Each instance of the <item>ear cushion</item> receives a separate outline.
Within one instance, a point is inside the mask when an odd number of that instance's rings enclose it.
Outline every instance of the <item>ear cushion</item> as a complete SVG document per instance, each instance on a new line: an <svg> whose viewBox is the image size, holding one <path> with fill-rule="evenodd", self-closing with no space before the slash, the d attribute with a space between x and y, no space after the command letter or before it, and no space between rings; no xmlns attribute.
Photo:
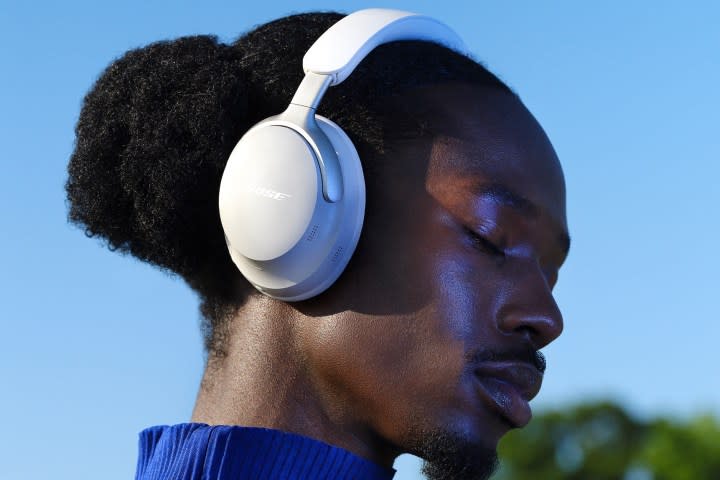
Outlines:
<svg viewBox="0 0 720 480"><path fill-rule="evenodd" d="M304 138L310 134L296 126L270 119L259 124L246 133L232 152L221 181L219 199L220 215L231 257L241 272L258 290L272 297L288 301L302 300L317 295L329 287L341 274L355 250L362 226L365 204L365 185L360 159L351 141L339 126L321 116L315 116L318 125L333 147L338 157L343 181L343 197L334 204L325 200L322 193L322 181L316 152Z"/></svg>

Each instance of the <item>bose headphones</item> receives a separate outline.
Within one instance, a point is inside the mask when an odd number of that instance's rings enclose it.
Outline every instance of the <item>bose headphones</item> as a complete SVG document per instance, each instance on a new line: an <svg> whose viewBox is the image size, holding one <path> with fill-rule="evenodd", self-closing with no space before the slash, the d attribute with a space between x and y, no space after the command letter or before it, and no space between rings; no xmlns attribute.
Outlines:
<svg viewBox="0 0 720 480"><path fill-rule="evenodd" d="M365 9L344 17L320 36L302 58L305 76L286 110L255 125L242 137L231 153L222 177L219 194L219 210L229 252L240 272L261 292L271 297L287 301L300 301L317 295L332 285L345 268L356 247L363 223L365 204L365 185L360 159L351 141L339 126L315 112L327 88L343 82L367 54L379 45L398 40L423 40L436 42L457 50L463 50L462 40L446 25L429 17L402 11L383 9Z"/></svg>

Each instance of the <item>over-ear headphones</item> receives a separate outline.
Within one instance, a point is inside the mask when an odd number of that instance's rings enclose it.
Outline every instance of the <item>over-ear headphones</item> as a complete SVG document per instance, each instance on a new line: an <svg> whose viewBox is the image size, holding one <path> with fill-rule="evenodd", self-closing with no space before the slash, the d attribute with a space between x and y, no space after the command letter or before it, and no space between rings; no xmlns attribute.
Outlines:
<svg viewBox="0 0 720 480"><path fill-rule="evenodd" d="M359 157L351 141L339 126L315 112L327 88L345 80L364 57L378 45L398 40L420 40L433 41L461 51L463 42L449 27L429 17L402 11L382 9L367 9L348 15L324 32L303 57L304 78L286 110L255 125L242 137L230 155L221 182L219 194L219 210L229 252L241 273L261 292L269 296L287 301L303 300L323 292L339 277L355 250L362 227L365 205L365 184Z"/></svg>

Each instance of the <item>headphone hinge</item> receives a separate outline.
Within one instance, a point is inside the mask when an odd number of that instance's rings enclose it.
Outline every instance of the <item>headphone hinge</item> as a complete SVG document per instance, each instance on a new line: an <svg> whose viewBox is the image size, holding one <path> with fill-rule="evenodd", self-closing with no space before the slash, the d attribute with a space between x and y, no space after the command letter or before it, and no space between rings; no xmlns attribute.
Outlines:
<svg viewBox="0 0 720 480"><path fill-rule="evenodd" d="M315 110L320 102L327 89L331 85L332 76L328 75L317 74L312 72L307 72L290 103L296 105L303 106Z"/></svg>

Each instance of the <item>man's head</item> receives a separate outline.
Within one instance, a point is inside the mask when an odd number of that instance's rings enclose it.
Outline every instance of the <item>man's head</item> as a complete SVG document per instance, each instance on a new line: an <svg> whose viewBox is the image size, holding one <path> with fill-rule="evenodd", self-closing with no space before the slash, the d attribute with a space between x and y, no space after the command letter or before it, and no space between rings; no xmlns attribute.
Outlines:
<svg viewBox="0 0 720 480"><path fill-rule="evenodd" d="M70 218L114 247L182 275L203 300L210 364L214 370L233 369L232 346L265 341L239 327L251 317L282 326L288 349L274 348L302 373L302 392L351 435L387 450L385 457L407 451L427 458L436 477L442 470L455 479L491 470L497 441L506 431L529 421L527 402L538 390L544 365L537 351L559 335L563 324L551 291L568 248L563 177L555 153L539 125L512 92L478 63L441 47L421 42L406 42L379 47L344 84L329 91L320 110L349 133L363 160L368 192L365 224L357 251L340 280L320 297L291 305L263 299L239 275L226 252L217 209L217 190L225 161L238 138L254 123L283 109L302 78L301 57L316 37L341 17L331 14L293 16L261 27L226 46L207 36L182 39L127 53L107 70L86 98L77 129L78 141L69 168Z"/></svg>
<svg viewBox="0 0 720 480"><path fill-rule="evenodd" d="M428 138L401 141L388 151L398 170L386 183L382 213L366 225L373 237L331 294L296 307L320 320L297 325L314 372L336 391L345 391L348 408L365 417L380 435L396 446L433 461L436 471L441 462L451 478L463 478L452 466L475 473L489 465L499 438L511 428L524 426L531 418L527 402L539 389L545 362L537 352L561 334L562 318L551 293L568 248L563 178L555 153L539 125L513 94L485 88L452 84L416 92L414 99L424 99L423 109L432 112Z"/></svg>

